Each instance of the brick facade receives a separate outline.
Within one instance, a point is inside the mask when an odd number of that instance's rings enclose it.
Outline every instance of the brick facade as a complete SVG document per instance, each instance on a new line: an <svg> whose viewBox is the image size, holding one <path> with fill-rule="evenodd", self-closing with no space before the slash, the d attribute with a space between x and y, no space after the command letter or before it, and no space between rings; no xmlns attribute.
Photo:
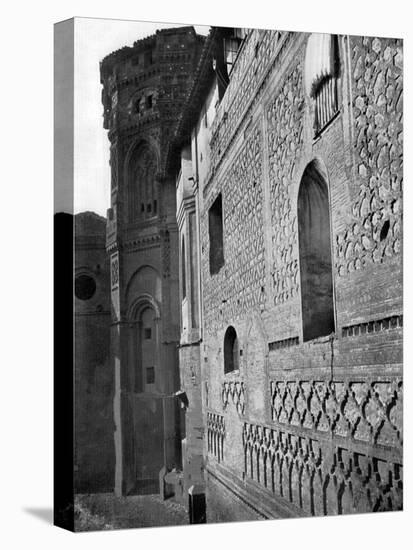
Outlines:
<svg viewBox="0 0 413 550"><path fill-rule="evenodd" d="M317 515L400 509L402 505L402 275L401 242L402 162L402 45L401 40L337 36L339 66L336 78L338 110L324 128L314 134L315 101L304 91L305 58L309 34L251 30L242 44L223 98L213 104L210 98L215 96L213 83L192 132L193 171L199 198L202 324L201 362L205 435L207 514L210 521L297 515ZM329 334L303 341L303 257L300 253L299 226L299 192L309 166L320 165L328 194L331 252L333 330ZM209 211L219 193L222 197L224 264L217 273L210 273ZM239 369L224 374L224 335L229 326L234 327L238 338ZM209 112L210 133L207 139L201 131L204 112ZM242 501L256 502L256 510L234 512Z"/></svg>
<svg viewBox="0 0 413 550"><path fill-rule="evenodd" d="M118 495L155 489L159 472L182 468L184 495L205 491L208 521L227 521L402 509L402 326L402 143L403 42L397 39L324 35L334 62L321 79L315 72L310 91L308 53L315 36L304 33L250 30L237 39L238 52L223 93L224 75L219 73L220 46L231 30L214 28L204 41L191 28L168 29L107 56L101 65L105 127L111 144L111 201L106 230L111 307L110 369L113 376L113 411L115 442L115 489Z"/></svg>

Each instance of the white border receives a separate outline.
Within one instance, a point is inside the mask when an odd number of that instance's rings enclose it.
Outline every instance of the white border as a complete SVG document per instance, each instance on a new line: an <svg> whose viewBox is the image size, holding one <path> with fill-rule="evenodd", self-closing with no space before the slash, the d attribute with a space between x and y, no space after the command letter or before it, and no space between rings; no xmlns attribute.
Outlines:
<svg viewBox="0 0 413 550"><path fill-rule="evenodd" d="M274 27L290 30L397 36L405 38L405 82L408 90L413 65L410 54L411 18L408 1L346 0L342 2L293 0L289 2L256 0L252 2L209 0L201 4L192 0L145 2L121 1L62 0L58 2L12 2L3 8L2 51L2 156L7 172L2 171L2 235L4 244L2 278L2 375L1 416L2 423L1 468L2 476L1 505L1 538L3 548L88 548L92 545L103 549L117 547L190 547L203 548L222 547L253 548L257 545L278 548L357 549L408 548L410 491L406 491L405 508L408 512L332 518L121 531L74 535L54 527L25 510L52 508L52 223L53 202L52 163L53 131L52 109L53 69L53 23L74 16L138 19L197 24L212 24L269 28ZM406 235L410 235L410 195L411 155L406 155L405 193ZM411 393L411 347L407 336L405 346L405 373ZM408 283L405 290L406 335L410 327L410 292ZM411 128L411 98L406 94L405 128ZM404 463L409 467L411 448L409 439ZM407 258L404 275L409 283L410 267ZM405 426L410 426L410 415L406 404ZM404 147L410 152L411 138ZM405 247L406 257L410 254L407 243Z"/></svg>

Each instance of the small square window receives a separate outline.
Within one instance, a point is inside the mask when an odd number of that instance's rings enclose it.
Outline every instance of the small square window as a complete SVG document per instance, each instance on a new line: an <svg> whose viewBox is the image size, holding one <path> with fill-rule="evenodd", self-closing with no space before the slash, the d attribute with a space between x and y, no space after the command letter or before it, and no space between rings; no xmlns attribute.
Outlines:
<svg viewBox="0 0 413 550"><path fill-rule="evenodd" d="M144 338L147 339L151 339L152 335L152 331L150 327L148 328L144 328Z"/></svg>
<svg viewBox="0 0 413 550"><path fill-rule="evenodd" d="M146 370L146 384L154 384L155 382L155 371L154 367L147 367Z"/></svg>

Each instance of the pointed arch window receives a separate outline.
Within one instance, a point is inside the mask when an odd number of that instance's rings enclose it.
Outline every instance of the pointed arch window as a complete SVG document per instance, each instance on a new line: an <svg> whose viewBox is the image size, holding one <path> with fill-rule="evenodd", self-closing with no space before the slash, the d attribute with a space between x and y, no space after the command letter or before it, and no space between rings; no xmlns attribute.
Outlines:
<svg viewBox="0 0 413 550"><path fill-rule="evenodd" d="M158 193L156 177L157 171L157 160L154 151L147 145L143 145L134 153L130 161L129 178L129 192L128 197L129 209L129 221L131 222L144 220L158 215Z"/></svg>
<svg viewBox="0 0 413 550"><path fill-rule="evenodd" d="M330 215L327 180L327 174L324 166L319 161L314 160L305 168L300 185L298 199L298 228L302 310L303 340L306 341L332 333L335 329L333 291L330 228Z"/></svg>
<svg viewBox="0 0 413 550"><path fill-rule="evenodd" d="M224 373L226 374L239 369L239 348L237 334L233 326L229 326L225 332L224 341Z"/></svg>

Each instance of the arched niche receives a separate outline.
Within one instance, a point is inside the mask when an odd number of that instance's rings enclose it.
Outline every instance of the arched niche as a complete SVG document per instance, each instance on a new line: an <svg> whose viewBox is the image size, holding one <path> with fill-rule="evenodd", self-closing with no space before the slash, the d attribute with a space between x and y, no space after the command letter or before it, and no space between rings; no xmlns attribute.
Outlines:
<svg viewBox="0 0 413 550"><path fill-rule="evenodd" d="M137 296L145 295L154 297L155 301L161 303L162 299L162 294L161 290L162 286L161 282L161 278L157 270L153 267L149 265L143 265L130 277L126 291L126 297L129 310L135 301Z"/></svg>
<svg viewBox="0 0 413 550"><path fill-rule="evenodd" d="M225 332L224 341L224 373L227 374L231 372L239 370L239 348L237 334L235 329L233 326L229 326Z"/></svg>
<svg viewBox="0 0 413 550"><path fill-rule="evenodd" d="M161 381L160 356L160 308L158 303L151 295L144 293L139 296L131 305L128 312L128 318L130 325L131 335L130 342L131 346L130 351L130 356L131 368L130 379L135 393L156 393L159 389Z"/></svg>
<svg viewBox="0 0 413 550"><path fill-rule="evenodd" d="M159 167L158 157L155 149L152 144L146 141L142 141L135 145L128 155L127 162L128 200L128 212L129 222L141 221L158 216L159 204L157 175Z"/></svg>
<svg viewBox="0 0 413 550"><path fill-rule="evenodd" d="M306 341L329 334L335 331L332 268L330 225L330 214L327 171L323 163L318 159L314 159L305 169L301 180L298 196L298 227L302 312L303 340Z"/></svg>
<svg viewBox="0 0 413 550"><path fill-rule="evenodd" d="M151 294L143 293L136 297L129 307L128 314L129 333L128 337L129 353L129 393L128 398L131 405L131 418L132 422L128 437L134 450L130 457L130 466L136 483L132 492L140 493L150 485L156 490L156 484L158 476L164 462L164 441L165 437L161 395L165 393L165 387L163 379L165 375L162 364L161 319L160 304Z"/></svg>

